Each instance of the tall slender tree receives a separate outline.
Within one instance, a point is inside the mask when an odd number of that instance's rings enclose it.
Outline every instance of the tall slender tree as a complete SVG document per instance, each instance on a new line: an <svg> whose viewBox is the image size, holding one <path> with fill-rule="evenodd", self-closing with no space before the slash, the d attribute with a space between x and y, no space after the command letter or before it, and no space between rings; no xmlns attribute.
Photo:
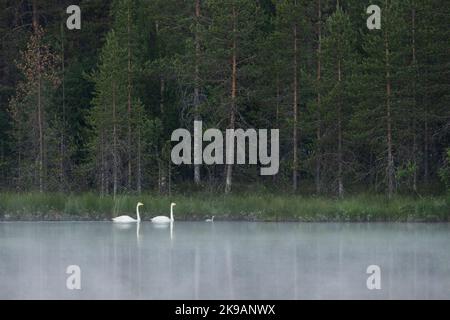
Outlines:
<svg viewBox="0 0 450 320"><path fill-rule="evenodd" d="M355 48L353 43L354 35L349 17L339 5L336 10L327 20L326 27L326 35L323 40L324 80L324 86L326 93L323 98L327 117L328 134L331 135L326 139L332 144L327 146L328 150L335 149L335 156L331 163L337 163L337 168L333 164L331 172L335 172L336 186L337 193L339 197L344 197L345 153L344 136L347 119L349 118L348 106L349 104L349 79L351 79L353 70L353 62L355 58L353 53Z"/></svg>
<svg viewBox="0 0 450 320"><path fill-rule="evenodd" d="M212 0L207 2L207 9L211 16L206 36L205 53L207 62L211 68L210 83L220 84L214 93L212 99L224 106L223 112L220 117L228 119L226 129L234 129L239 122L239 108L245 94L249 94L248 86L251 81L252 62L256 60L255 49L260 38L259 27L262 21L262 13L259 6L252 1L240 0L233 0L227 2ZM225 194L232 191L233 164L228 160L225 166Z"/></svg>
<svg viewBox="0 0 450 320"><path fill-rule="evenodd" d="M281 0L276 2L277 18L277 27L280 41L279 45L287 49L284 59L291 76L289 81L291 93L292 119L292 189L297 192L299 181L300 135L300 131L299 127L300 123L299 117L300 113L299 109L300 103L300 84L301 64L300 60L301 54L301 28L305 25L304 16L304 7L300 0Z"/></svg>

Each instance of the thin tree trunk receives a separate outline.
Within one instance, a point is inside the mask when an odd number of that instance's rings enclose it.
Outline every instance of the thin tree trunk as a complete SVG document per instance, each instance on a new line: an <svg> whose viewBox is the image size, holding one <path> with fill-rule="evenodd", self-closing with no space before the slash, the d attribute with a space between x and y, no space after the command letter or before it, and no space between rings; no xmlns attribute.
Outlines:
<svg viewBox="0 0 450 320"><path fill-rule="evenodd" d="M43 121L41 89L41 72L40 51L38 51L38 64L37 68L38 73L37 86L37 116L39 141L38 142L39 146L38 165L39 190L42 194L44 188L43 183L43 155L44 151L43 134ZM32 15L33 13L32 23L34 32L37 33L39 25L37 9L37 0L33 0L32 5Z"/></svg>
<svg viewBox="0 0 450 320"><path fill-rule="evenodd" d="M137 168L136 185L137 191L139 195L142 193L142 124L143 122L141 121L142 115L142 109L139 109L139 113L138 115L139 117L137 131Z"/></svg>
<svg viewBox="0 0 450 320"><path fill-rule="evenodd" d="M424 138L423 143L423 182L426 187L429 182L429 158L430 144L429 135L428 100L428 94L426 91L424 94L424 99L422 99L423 108L422 113L423 121L423 134ZM418 71L417 59L416 61L416 71ZM429 72L427 69L423 70L427 73ZM425 77L426 79L428 75L426 73Z"/></svg>
<svg viewBox="0 0 450 320"><path fill-rule="evenodd" d="M321 22L322 24L321 0L318 0L318 37L317 60L317 119L316 138L317 142L316 153L316 168L315 173L316 193L320 194L322 190L321 183L321 124L321 94L320 90L321 78L321 52L322 44L321 46L322 36L322 29Z"/></svg>
<svg viewBox="0 0 450 320"><path fill-rule="evenodd" d="M425 106L424 119L424 184L427 185L429 181L429 152L430 148L429 143L429 129L428 112L428 108L429 107Z"/></svg>
<svg viewBox="0 0 450 320"><path fill-rule="evenodd" d="M417 105L417 98L416 94L417 88L416 89L417 83L417 68L416 45L416 16L415 3L413 0L412 5L411 15L412 21L412 52L413 74L414 72L413 81L413 141L412 154L414 167L413 178L413 191L417 193L417 131L417 125L416 121L417 109L416 111Z"/></svg>
<svg viewBox="0 0 450 320"><path fill-rule="evenodd" d="M414 169L413 176L413 191L417 193L418 189L417 183L418 177L417 172L418 174L418 168L417 155L416 157L417 151L417 137L416 132L417 128L416 124L414 124L413 129L414 133L413 134L413 142L412 153Z"/></svg>
<svg viewBox="0 0 450 320"><path fill-rule="evenodd" d="M281 98L280 91L280 76L279 71L277 71L276 76L276 115L275 113L276 128L279 129L280 127L280 96ZM275 184L278 178L278 175L273 175L272 178Z"/></svg>
<svg viewBox="0 0 450 320"><path fill-rule="evenodd" d="M293 191L297 191L298 187L298 40L297 36L298 30L298 26L295 22L293 28L294 46L293 67L294 71L293 78ZM295 0L295 6L297 3Z"/></svg>
<svg viewBox="0 0 450 320"><path fill-rule="evenodd" d="M165 162L165 157L164 146L162 146L161 154L161 158L159 160L159 189L160 193L165 193L167 188L166 189L167 183L167 179L166 175L167 175L166 169L164 164ZM165 104L164 94L165 96L165 81L163 77L161 75L160 82L160 108L161 116L165 115L164 114L165 108L164 104Z"/></svg>
<svg viewBox="0 0 450 320"><path fill-rule="evenodd" d="M104 121L101 121L100 141L101 143L100 147L101 157L101 194L102 196L110 194L109 193L109 176L107 158L107 150L110 142L106 140L106 134L105 125ZM106 115L108 111L107 110L107 106L105 103L103 106L103 115Z"/></svg>
<svg viewBox="0 0 450 320"><path fill-rule="evenodd" d="M127 42L128 50L128 68L127 73L128 87L127 85L128 95L127 108L128 124L127 122L128 127L127 140L128 140L127 151L128 151L127 160L128 165L127 180L128 190L131 190L132 178L132 165L131 161L132 157L131 155L132 151L132 131L131 127L132 107L132 86L131 75L132 71L131 50L131 43L130 39L131 35L131 21L130 2L128 2L127 21L127 36L128 44Z"/></svg>
<svg viewBox="0 0 450 320"><path fill-rule="evenodd" d="M161 115L163 115L165 110L164 109L165 99L164 94L165 96L165 81L163 77L161 75L160 82L160 109Z"/></svg>
<svg viewBox="0 0 450 320"><path fill-rule="evenodd" d="M164 150L164 144L161 148L158 159L158 189L160 194L166 193L166 175L164 161L165 157ZM164 107L165 101L165 79L162 73L160 76L160 109L161 119L164 119L165 105ZM155 24L156 32L156 36L159 37L159 23L157 20Z"/></svg>
<svg viewBox="0 0 450 320"><path fill-rule="evenodd" d="M100 192L101 196L104 196L105 194L105 163L104 144L104 136L103 129L101 130L100 139L100 151L101 155L100 172Z"/></svg>
<svg viewBox="0 0 450 320"><path fill-rule="evenodd" d="M141 157L142 157L141 152L141 128L138 129L137 144L137 191L139 195L142 193L142 170L141 165L142 167L141 160L142 162Z"/></svg>
<svg viewBox="0 0 450 320"><path fill-rule="evenodd" d="M280 116L280 96L281 98L280 89L280 76L279 72L277 72L276 77L276 115L275 113L276 121L276 128L279 128L280 124L279 118Z"/></svg>
<svg viewBox="0 0 450 320"><path fill-rule="evenodd" d="M200 112L199 108L200 100L200 72L199 68L200 58L200 43L199 34L200 4L200 0L196 0L195 11L196 26L195 37L195 81L194 96L195 118L196 120L200 120ZM198 186L201 182L201 174L200 169L201 169L199 164L194 164L194 181ZM194 139L195 143L198 140ZM194 146L195 149L198 146Z"/></svg>
<svg viewBox="0 0 450 320"><path fill-rule="evenodd" d="M42 194L44 188L43 185L43 155L44 151L43 140L43 124L42 122L43 118L41 100L41 76L39 71L38 82L38 102L37 106L38 110L38 119L39 141L39 190Z"/></svg>
<svg viewBox="0 0 450 320"><path fill-rule="evenodd" d="M167 175L165 163L164 158L162 158L159 162L159 192L162 194L166 194L167 192Z"/></svg>
<svg viewBox="0 0 450 320"><path fill-rule="evenodd" d="M171 167L171 161L169 161L167 162L168 168L168 195L171 196L172 187L171 182L172 177L170 176L172 176Z"/></svg>
<svg viewBox="0 0 450 320"><path fill-rule="evenodd" d="M107 170L105 176L105 194L108 195L110 194L110 175L108 165L107 159L105 157L105 169Z"/></svg>
<svg viewBox="0 0 450 320"><path fill-rule="evenodd" d="M33 30L36 32L39 24L39 20L37 10L37 0L33 0L32 3L32 20Z"/></svg>
<svg viewBox="0 0 450 320"><path fill-rule="evenodd" d="M118 186L118 165L117 144L117 139L116 106L116 89L115 82L113 82L112 94L113 124L113 198L116 199L117 192Z"/></svg>
<svg viewBox="0 0 450 320"><path fill-rule="evenodd" d="M159 160L158 163L158 190L161 195L162 193L162 180L161 167L161 163L160 165L161 160Z"/></svg>
<svg viewBox="0 0 450 320"><path fill-rule="evenodd" d="M65 137L66 117L65 94L65 53L64 32L64 28L61 23L61 37L62 59L62 116L62 120L60 140L60 189L63 190L65 189Z"/></svg>
<svg viewBox="0 0 450 320"><path fill-rule="evenodd" d="M342 98L339 92L338 105L338 195L341 199L344 195L343 172L343 145L342 122ZM338 81L340 90L342 90L342 80L341 59L339 56L338 67Z"/></svg>
<svg viewBox="0 0 450 320"><path fill-rule="evenodd" d="M161 195L162 192L161 187L161 168L160 164L161 160L158 160L158 191Z"/></svg>
<svg viewBox="0 0 450 320"><path fill-rule="evenodd" d="M389 38L388 33L389 32L385 31L385 57L386 79L386 122L387 157L386 175L387 177L387 194L389 199L391 199L394 193L394 163L393 154L392 131L391 102L391 80L390 59ZM387 7L387 0L386 2L386 9Z"/></svg>
<svg viewBox="0 0 450 320"><path fill-rule="evenodd" d="M237 95L237 54L236 49L237 51L236 32L236 11L233 5L233 33L232 56L232 66L231 89L231 98L230 115L230 119L229 128L234 130L235 126L236 99ZM232 171L233 167L232 164L226 164L226 180L225 193L231 192L232 184Z"/></svg>
<svg viewBox="0 0 450 320"><path fill-rule="evenodd" d="M18 152L18 177L17 186L20 191L22 188L22 122L20 114L19 113L18 124L18 137L19 135L18 144L19 147Z"/></svg>

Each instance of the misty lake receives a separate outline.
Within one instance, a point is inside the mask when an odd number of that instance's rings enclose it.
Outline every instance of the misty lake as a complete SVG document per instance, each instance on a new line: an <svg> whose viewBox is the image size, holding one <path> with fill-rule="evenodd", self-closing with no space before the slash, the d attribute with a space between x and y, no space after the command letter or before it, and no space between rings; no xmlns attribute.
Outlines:
<svg viewBox="0 0 450 320"><path fill-rule="evenodd" d="M148 222L141 223L138 231L136 225L122 226L107 222L60 222L0 223L0 299L423 299L450 299L450 224L398 224L376 223L369 224L311 223L189 222L175 221L172 231L169 227L157 227ZM66 272L69 265L80 266L81 290L68 290L65 284L69 276ZM381 271L381 290L369 290L366 283L369 276L366 272L369 265L378 265Z"/></svg>

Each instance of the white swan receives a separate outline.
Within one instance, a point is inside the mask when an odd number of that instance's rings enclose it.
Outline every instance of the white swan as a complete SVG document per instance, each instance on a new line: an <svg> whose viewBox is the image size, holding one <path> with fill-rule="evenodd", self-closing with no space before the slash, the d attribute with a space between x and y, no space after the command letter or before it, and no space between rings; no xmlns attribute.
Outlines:
<svg viewBox="0 0 450 320"><path fill-rule="evenodd" d="M214 217L216 216L212 216L212 218L211 219L207 219L204 221L209 222L214 222Z"/></svg>
<svg viewBox="0 0 450 320"><path fill-rule="evenodd" d="M138 223L141 221L139 211L139 207L144 205L142 204L144 203L138 202L136 209L137 220L132 218L132 217L125 215L117 217L112 219L114 223Z"/></svg>
<svg viewBox="0 0 450 320"><path fill-rule="evenodd" d="M173 214L173 209L175 205L176 207L176 203L171 203L170 210L170 218L165 216L158 216L151 219L152 224L153 223L160 224L164 224L171 223L174 221Z"/></svg>

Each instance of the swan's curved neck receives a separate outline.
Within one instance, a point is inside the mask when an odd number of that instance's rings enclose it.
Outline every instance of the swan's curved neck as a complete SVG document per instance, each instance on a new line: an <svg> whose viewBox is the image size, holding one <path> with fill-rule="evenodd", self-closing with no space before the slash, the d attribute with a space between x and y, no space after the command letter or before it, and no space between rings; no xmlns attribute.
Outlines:
<svg viewBox="0 0 450 320"><path fill-rule="evenodd" d="M138 222L141 221L139 211L139 205L136 206L136 210L137 220Z"/></svg>
<svg viewBox="0 0 450 320"><path fill-rule="evenodd" d="M170 214L170 220L173 221L174 221L173 214L173 207L175 206L171 205Z"/></svg>

